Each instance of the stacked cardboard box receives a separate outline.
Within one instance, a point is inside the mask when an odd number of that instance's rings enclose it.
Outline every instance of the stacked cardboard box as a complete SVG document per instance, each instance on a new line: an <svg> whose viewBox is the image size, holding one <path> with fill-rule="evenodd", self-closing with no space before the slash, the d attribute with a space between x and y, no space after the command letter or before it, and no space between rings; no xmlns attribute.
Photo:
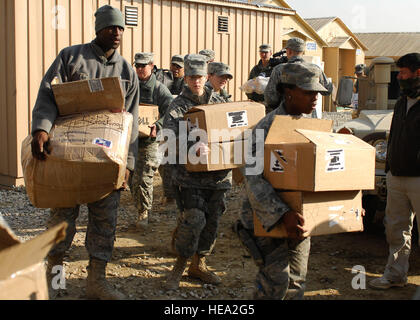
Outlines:
<svg viewBox="0 0 420 320"><path fill-rule="evenodd" d="M139 116L138 120L139 128L139 137L149 137L150 135L150 126L157 122L158 121L160 116L158 106L155 105L141 104L139 106Z"/></svg>
<svg viewBox="0 0 420 320"><path fill-rule="evenodd" d="M302 213L306 221L305 226L308 230L306 236L310 236L363 230L362 211L362 190L369 190L374 189L375 170L375 149L367 143L351 135L335 134L331 132L333 122L326 120L296 118L285 116L276 116L265 142L264 167L264 176L279 193L286 203L295 211ZM263 228L254 212L255 234L258 236L287 237L284 226L280 225L268 232Z"/></svg>
<svg viewBox="0 0 420 320"><path fill-rule="evenodd" d="M11 230L7 226L0 224L0 300L48 300L48 292L45 265L43 260L53 246L65 237L66 222L52 228L40 235L26 242L21 243Z"/></svg>
<svg viewBox="0 0 420 320"><path fill-rule="evenodd" d="M245 164L245 157L250 131L265 115L265 106L259 103L247 101L237 102L198 106L191 109L186 113L184 118L188 123L188 129L190 134L197 129L201 129L204 134L210 150L209 154L200 159L194 164L189 157L186 167L188 171L194 172L213 171L238 168Z"/></svg>
<svg viewBox="0 0 420 320"><path fill-rule="evenodd" d="M98 201L122 186L125 177L126 163L130 141L133 118L131 114L126 112L112 112L108 110L121 111L124 107L124 99L119 78L99 79L95 81L97 87L91 88L90 80L66 83L53 86L60 115L56 120L49 134L50 138L51 152L46 161L39 161L32 157L31 150L32 136L27 137L22 144L22 165L27 193L30 200L34 206L41 208L73 207L77 205ZM100 93L94 100L91 95L93 89ZM98 111L102 102L104 102L103 110ZM80 102L84 108L73 104ZM70 100L77 96L76 100Z"/></svg>

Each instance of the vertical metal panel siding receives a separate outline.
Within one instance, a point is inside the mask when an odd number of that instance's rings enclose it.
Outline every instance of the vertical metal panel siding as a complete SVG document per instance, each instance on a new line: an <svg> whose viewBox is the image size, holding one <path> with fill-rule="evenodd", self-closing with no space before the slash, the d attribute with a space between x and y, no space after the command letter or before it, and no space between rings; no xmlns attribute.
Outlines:
<svg viewBox="0 0 420 320"><path fill-rule="evenodd" d="M282 25L282 14L268 13L240 7L232 8L218 5L193 3L176 0L5 0L0 2L0 39L7 44L0 49L0 69L7 71L0 74L0 134L8 139L1 139L0 146L4 151L0 156L0 176L6 176L11 179L23 177L20 162L20 147L23 140L30 132L31 114L42 78L58 54L64 47L92 41L95 36L94 23L94 13L101 6L107 4L119 8L123 13L126 5L138 7L139 19L137 27L126 27L120 52L131 64L137 51L151 51L155 53L155 62L158 67L169 68L171 55L179 54L197 53L204 48L216 50L216 59L229 64L235 77L227 87L234 101L245 100L247 96L238 88L247 81L250 70L259 60L258 47L264 42L272 43L275 52L281 48L280 32ZM229 33L220 33L217 29L217 20L219 15L229 17Z"/></svg>
<svg viewBox="0 0 420 320"><path fill-rule="evenodd" d="M13 34L14 28L10 21L9 17L11 12L10 12L9 8L11 4L10 1L0 1L0 42L6 45L0 46L0 70L4 70L0 74L0 134L2 138L0 141L0 148L4 151L0 153L0 175L5 175L6 177L9 173L8 166L8 157L9 139L8 132L7 113L11 103L8 90L8 84L9 80L8 76L8 72L13 71L7 68L10 64L9 58L10 56L10 38L14 36Z"/></svg>

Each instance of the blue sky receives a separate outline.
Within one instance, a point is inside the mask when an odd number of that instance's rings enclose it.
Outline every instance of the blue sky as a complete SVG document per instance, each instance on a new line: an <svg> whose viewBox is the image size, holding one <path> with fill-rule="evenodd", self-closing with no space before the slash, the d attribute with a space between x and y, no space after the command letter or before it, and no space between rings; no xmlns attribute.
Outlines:
<svg viewBox="0 0 420 320"><path fill-rule="evenodd" d="M322 17L337 16L342 19L347 26L354 32L420 32L420 0L351 0L286 0L289 5L298 12L299 15L304 18L315 18Z"/></svg>

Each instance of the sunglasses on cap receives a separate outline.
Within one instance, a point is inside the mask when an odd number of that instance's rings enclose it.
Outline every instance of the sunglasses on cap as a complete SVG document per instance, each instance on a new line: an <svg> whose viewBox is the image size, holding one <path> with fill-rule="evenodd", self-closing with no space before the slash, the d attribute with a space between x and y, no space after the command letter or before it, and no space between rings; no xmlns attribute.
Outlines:
<svg viewBox="0 0 420 320"><path fill-rule="evenodd" d="M144 68L149 64L137 64L136 62L135 67L138 68Z"/></svg>

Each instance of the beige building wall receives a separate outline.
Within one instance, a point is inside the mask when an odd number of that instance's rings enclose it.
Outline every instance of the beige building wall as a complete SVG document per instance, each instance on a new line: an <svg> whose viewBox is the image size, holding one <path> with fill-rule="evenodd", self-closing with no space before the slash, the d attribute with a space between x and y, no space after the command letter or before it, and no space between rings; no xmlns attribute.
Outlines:
<svg viewBox="0 0 420 320"><path fill-rule="evenodd" d="M235 76L228 86L228 90L234 101L245 100L246 96L239 88L248 78L250 70L259 60L258 49L262 43L271 43L275 52L282 49L282 40L283 20L285 15L293 15L294 11L261 8L222 1L203 1L187 0L181 1L155 0L3 0L0 3L0 38L6 45L0 49L0 68L5 71L0 74L0 131L2 135L0 146L5 152L0 153L0 185L23 185L20 151L21 143L30 132L31 114L37 95L41 79L61 49L71 45L90 42L95 37L94 26L94 12L102 5L109 4L120 9L124 14L125 6L137 7L139 11L139 23L137 27L126 27L120 52L129 62L133 61L134 53L142 51L154 52L156 56L155 61L158 67L168 68L171 56L177 54L197 53L204 48L216 50L216 60L220 60L230 65ZM227 33L221 33L217 31L218 16L229 17L229 29Z"/></svg>
<svg viewBox="0 0 420 320"><path fill-rule="evenodd" d="M313 45L308 46L312 49L316 44L316 50L306 50L304 55L311 56L317 56L321 58L321 61L323 61L323 43L316 39L312 34L314 31L304 26L300 23L297 20L294 16L285 16L282 30L283 30L282 34L285 34L283 41L283 47L285 46L285 42L292 37L297 37L301 38L311 44ZM287 33L293 30L297 30L295 32Z"/></svg>

